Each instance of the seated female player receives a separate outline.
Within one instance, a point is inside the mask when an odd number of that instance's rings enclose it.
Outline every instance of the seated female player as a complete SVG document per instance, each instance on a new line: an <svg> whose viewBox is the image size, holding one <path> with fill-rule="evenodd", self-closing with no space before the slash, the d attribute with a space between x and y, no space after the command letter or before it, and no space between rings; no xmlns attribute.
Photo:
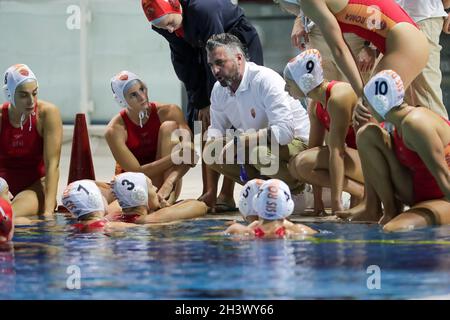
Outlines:
<svg viewBox="0 0 450 320"><path fill-rule="evenodd" d="M362 215L369 218L378 219L386 231L411 230L421 226L450 224L450 122L424 107L415 107L404 104L403 99L405 90L402 80L398 74L391 70L384 70L375 75L364 88L364 97L375 120L391 122L395 128L391 138L387 131L375 124L366 125L357 135L357 143L363 170L367 195L367 201L356 207L339 215L346 218ZM408 210L403 211L403 205L411 206ZM380 201L383 205L384 213L381 209Z"/></svg>
<svg viewBox="0 0 450 320"><path fill-rule="evenodd" d="M291 174L300 181L306 181L314 186L314 210L316 214L324 213L324 204L322 200L322 187L331 188L331 206L333 212L343 211L342 192L345 191L351 194L354 202L359 202L362 198L364 193L363 178L360 161L356 147L355 134L351 124L352 114L357 98L351 86L346 82L329 81L324 79L320 53L314 48L303 52L288 63L284 71L287 91L294 97L298 99L305 96L318 103L311 105L308 111L311 125L309 137L309 149L302 152L290 161L289 167ZM328 146L323 146L326 131L329 132Z"/></svg>
<svg viewBox="0 0 450 320"><path fill-rule="evenodd" d="M180 194L182 177L191 167L195 166L198 159L191 142L191 132L184 119L184 115L178 105L149 102L147 85L135 74L127 71L122 71L111 79L111 86L115 100L123 108L120 113L113 118L108 125L105 135L106 140L117 163L116 174L127 171L136 172L142 172L149 177L158 190L157 194L163 205L170 205L174 203ZM108 201L113 201L107 185L99 184Z"/></svg>
<svg viewBox="0 0 450 320"><path fill-rule="evenodd" d="M56 206L56 196L59 178L59 165L62 140L62 122L58 108L54 105L37 98L38 92L38 82L36 77L29 67L23 64L17 64L8 68L4 76L4 92L8 101L3 104L0 114L0 174L9 184L9 188L14 197L12 204L15 218L35 215L52 216Z"/></svg>

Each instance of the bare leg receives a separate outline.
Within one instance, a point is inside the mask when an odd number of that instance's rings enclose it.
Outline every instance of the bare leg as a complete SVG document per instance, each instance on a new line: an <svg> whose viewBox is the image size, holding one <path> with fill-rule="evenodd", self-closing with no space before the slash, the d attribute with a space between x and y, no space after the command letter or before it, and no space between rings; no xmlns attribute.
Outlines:
<svg viewBox="0 0 450 320"><path fill-rule="evenodd" d="M220 203L224 203L228 205L233 207L235 206L234 195L234 188L235 184L234 180L229 178L226 176L224 176L223 179L222 187L217 200Z"/></svg>
<svg viewBox="0 0 450 320"><path fill-rule="evenodd" d="M413 198L412 179L409 171L400 164L395 155L389 134L379 126L372 124L368 124L359 130L357 136L357 143L360 156L367 189L372 188L383 204L384 208L384 214L378 223L385 224L399 213L396 195L406 203L411 203ZM373 217L377 215L378 207L369 206L368 203L365 207L366 215ZM359 213L362 207L358 206L352 213L354 214ZM343 217L346 213L338 215ZM373 201L372 195L369 200Z"/></svg>
<svg viewBox="0 0 450 320"><path fill-rule="evenodd" d="M44 187L44 178L42 178L31 185L31 186L17 194L12 201L12 208L14 213L14 217L25 217L29 216L38 215L44 211L45 202Z"/></svg>
<svg viewBox="0 0 450 320"><path fill-rule="evenodd" d="M291 170L297 178L313 185L331 188L331 181L329 171L329 151L327 147L317 147L302 152L293 159L290 164ZM346 148L346 153L344 166L345 166L343 190L359 198L362 198L364 193L363 181L363 177L359 162L359 158L356 150Z"/></svg>
<svg viewBox="0 0 450 320"><path fill-rule="evenodd" d="M221 173L224 173L222 169L228 167L229 165L224 166L219 164L218 154L214 153L224 146L224 139L216 139L215 141L209 144L204 150L203 155L203 159L208 159L207 171L208 185L208 190L197 200L205 202L210 209L211 212L215 212L215 207L218 199L222 203L231 207L235 206L233 195L235 178L225 173L221 191L219 197L217 197L218 180ZM210 160L214 160L212 164L209 164ZM239 177L239 170L236 176Z"/></svg>
<svg viewBox="0 0 450 320"><path fill-rule="evenodd" d="M146 216L145 223L158 223L169 222L179 220L190 219L200 217L206 214L208 209L206 205L202 202L197 200L186 200L169 207L163 208L152 213Z"/></svg>
<svg viewBox="0 0 450 320"><path fill-rule="evenodd" d="M217 186L220 174L212 169L209 165L206 169L207 177L207 182L208 188L206 192L201 195L197 200L202 201L213 211L216 204L217 198L217 193L218 189Z"/></svg>
<svg viewBox="0 0 450 320"><path fill-rule="evenodd" d="M382 70L394 70L402 79L405 89L408 88L412 81L422 72L426 65L429 57L429 46L427 38L424 33L419 30L414 26L408 23L399 23L390 31L386 39L386 43L387 51L375 67L373 75Z"/></svg>
<svg viewBox="0 0 450 320"><path fill-rule="evenodd" d="M160 199L165 199L170 204L174 203L180 192L181 186L181 180L190 168L190 165L175 165L158 177L153 178L152 182L158 189L158 195ZM173 153L174 147L181 141L177 140L173 140L171 136L174 131L178 128L178 124L173 121L166 121L161 124L158 137L158 149L156 158L159 159Z"/></svg>
<svg viewBox="0 0 450 320"><path fill-rule="evenodd" d="M197 200L202 201L209 207L209 210L213 211L216 203L217 197L217 186L219 178L219 173L213 170L211 166L215 166L219 155L216 154L217 150L223 148L224 143L223 139L217 139L204 147L202 156L203 162L206 166L206 172L207 184L208 188Z"/></svg>
<svg viewBox="0 0 450 320"><path fill-rule="evenodd" d="M409 231L417 228L435 225L443 225L450 224L450 203L445 200L438 199L436 200L432 200L419 203L415 205L410 209L400 214L384 226L383 230L388 232L401 231Z"/></svg>
<svg viewBox="0 0 450 320"><path fill-rule="evenodd" d="M365 189L365 197L363 201L354 207L348 210L345 210L340 212L336 212L336 214L339 218L350 221L359 221L374 222L378 222L383 214L380 201L375 191L372 186L366 180Z"/></svg>

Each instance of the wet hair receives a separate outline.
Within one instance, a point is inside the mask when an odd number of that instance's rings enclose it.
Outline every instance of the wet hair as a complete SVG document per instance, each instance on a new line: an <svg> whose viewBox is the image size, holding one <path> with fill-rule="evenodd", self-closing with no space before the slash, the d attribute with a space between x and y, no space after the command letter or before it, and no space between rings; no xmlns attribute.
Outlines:
<svg viewBox="0 0 450 320"><path fill-rule="evenodd" d="M210 52L219 47L223 47L227 48L230 52L235 53L241 53L247 61L249 59L247 49L239 39L238 37L232 34L228 33L222 33L220 34L215 34L209 38L206 44L206 51Z"/></svg>
<svg viewBox="0 0 450 320"><path fill-rule="evenodd" d="M126 84L123 90L123 95L125 96L128 92L129 89L133 86L138 83L142 85L143 85L143 82L142 81L138 79L135 79L131 81Z"/></svg>

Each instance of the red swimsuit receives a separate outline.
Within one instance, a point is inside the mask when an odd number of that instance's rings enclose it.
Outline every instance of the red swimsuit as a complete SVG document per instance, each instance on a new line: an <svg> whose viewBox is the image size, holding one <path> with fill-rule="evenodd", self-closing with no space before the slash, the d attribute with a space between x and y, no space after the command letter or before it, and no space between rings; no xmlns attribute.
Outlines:
<svg viewBox="0 0 450 320"><path fill-rule="evenodd" d="M397 130L394 130L393 136L395 152L397 157L401 164L411 170L413 178L414 203L418 203L423 201L443 198L444 194L440 189L435 179L428 169L425 164L417 153L407 148L402 139L398 134ZM450 169L450 143L445 149L445 154L448 166ZM450 126L450 121L446 120L446 121Z"/></svg>
<svg viewBox="0 0 450 320"><path fill-rule="evenodd" d="M142 128L131 121L128 116L125 109L120 112L120 114L125 124L127 132L127 138L126 145L136 158L141 165L153 162L156 158L159 128L161 124L157 113L157 109L155 103L149 103L150 109L150 115L148 120ZM115 173L118 174L125 172L117 163Z"/></svg>
<svg viewBox="0 0 450 320"><path fill-rule="evenodd" d="M345 8L335 14L337 20L341 29L342 33L354 33L362 38L371 42L383 53L385 53L386 47L386 40L388 32L397 24L403 22L409 23L417 27L416 23L412 19L394 0L350 0Z"/></svg>
<svg viewBox="0 0 450 320"><path fill-rule="evenodd" d="M142 215L136 214L126 214L120 213L116 215L115 214L112 218L112 221L122 222L131 223L136 223L136 222L140 217Z"/></svg>
<svg viewBox="0 0 450 320"><path fill-rule="evenodd" d="M286 234L286 229L283 225L275 230L275 235L279 237L284 237ZM254 229L254 233L255 237L262 238L265 236L265 232L259 227L258 227Z"/></svg>
<svg viewBox="0 0 450 320"><path fill-rule="evenodd" d="M107 222L104 218L103 220L99 220L88 224L78 223L72 225L76 230L77 232L81 232L85 233L97 231L101 230L106 226Z"/></svg>
<svg viewBox="0 0 450 320"><path fill-rule="evenodd" d="M0 138L0 175L8 182L11 193L15 196L41 178L45 176L45 167L43 157L43 139L39 134L37 130L37 116L31 116L31 131L29 131L29 117L26 118L26 122L23 125L23 130L20 128L15 128L10 124L8 111L9 103L4 103L1 110L2 114ZM37 106L35 106L35 113L37 113Z"/></svg>
<svg viewBox="0 0 450 320"><path fill-rule="evenodd" d="M338 83L338 81L332 81L328 84L326 92L326 105L325 109L319 101L316 105L316 115L318 119L321 123L326 129L328 132L330 128L330 119L329 114L327 110L329 97L330 97L331 90L334 85ZM353 127L350 126L346 136L345 141L348 147L353 148L357 150L355 133Z"/></svg>

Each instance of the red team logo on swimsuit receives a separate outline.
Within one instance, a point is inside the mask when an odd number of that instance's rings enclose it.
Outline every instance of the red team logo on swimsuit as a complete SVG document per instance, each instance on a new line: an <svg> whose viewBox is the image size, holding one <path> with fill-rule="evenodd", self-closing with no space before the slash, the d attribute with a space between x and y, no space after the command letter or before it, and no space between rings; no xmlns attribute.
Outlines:
<svg viewBox="0 0 450 320"><path fill-rule="evenodd" d="M447 146L444 150L445 157L448 168L450 168L450 145L447 145Z"/></svg>

